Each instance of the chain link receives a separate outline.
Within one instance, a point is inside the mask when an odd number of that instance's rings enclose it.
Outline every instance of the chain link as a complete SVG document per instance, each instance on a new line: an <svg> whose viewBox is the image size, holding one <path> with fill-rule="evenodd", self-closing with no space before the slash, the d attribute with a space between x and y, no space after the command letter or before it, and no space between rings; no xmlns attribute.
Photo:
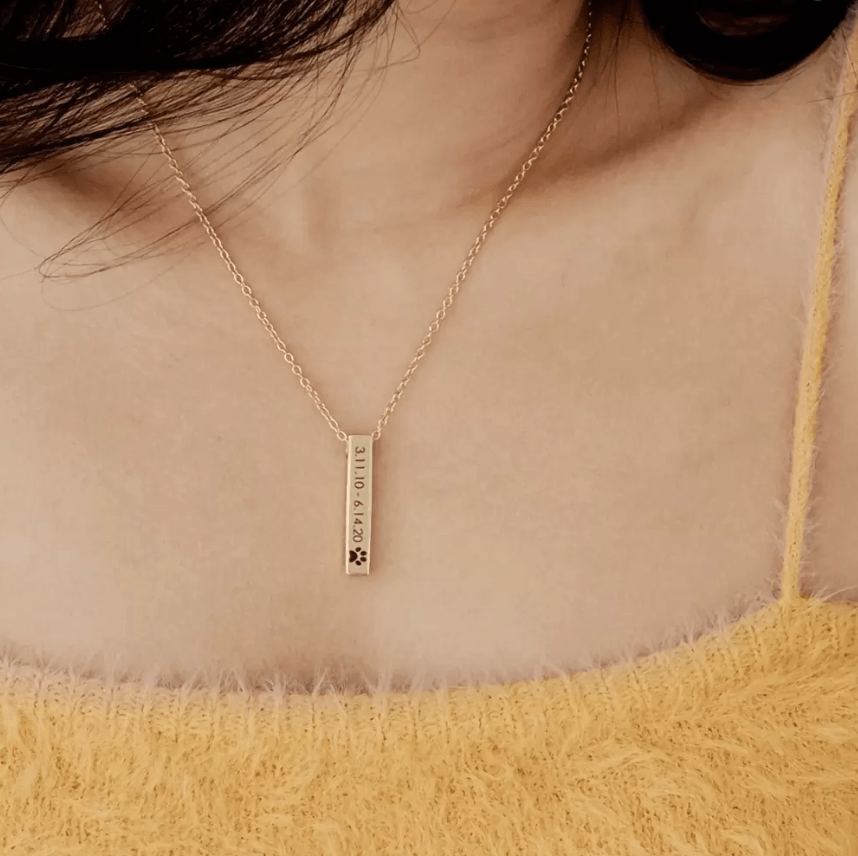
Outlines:
<svg viewBox="0 0 858 856"><path fill-rule="evenodd" d="M373 440L378 440L403 393L457 294L490 232L555 131L575 96L582 77L589 51L592 34L592 0L587 0L588 26L581 60L572 83L557 111L504 194L495 206L470 249L435 317L372 433ZM348 450L348 437L321 399L279 335L220 239L192 189L159 127L152 117L141 91L134 86L136 97L170 167L202 225L233 278L292 371L338 438ZM108 20L101 3L97 0L102 16Z"/></svg>

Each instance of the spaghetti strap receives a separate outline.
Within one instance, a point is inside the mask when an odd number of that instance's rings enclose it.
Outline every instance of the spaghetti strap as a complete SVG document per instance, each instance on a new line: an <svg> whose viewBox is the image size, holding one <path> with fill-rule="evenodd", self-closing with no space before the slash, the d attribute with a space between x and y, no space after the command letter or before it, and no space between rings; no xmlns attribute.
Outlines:
<svg viewBox="0 0 858 856"><path fill-rule="evenodd" d="M784 559L781 576L781 601L790 601L801 597L799 586L811 478L816 438L824 353L829 330L831 313L830 302L838 210L844 178L851 120L858 106L858 26L853 26L848 36L846 51L836 93L840 100L839 111L829 165L820 239L816 261L814 285L803 348L796 403Z"/></svg>

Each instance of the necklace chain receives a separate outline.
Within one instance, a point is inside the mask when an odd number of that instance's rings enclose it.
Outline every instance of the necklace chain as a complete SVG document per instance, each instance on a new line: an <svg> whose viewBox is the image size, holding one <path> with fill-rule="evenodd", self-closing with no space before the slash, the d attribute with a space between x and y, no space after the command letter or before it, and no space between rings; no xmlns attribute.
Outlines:
<svg viewBox="0 0 858 856"><path fill-rule="evenodd" d="M575 95L583 75L592 35L592 0L587 0L588 27L581 60L572 83L555 114L504 194L496 204L470 249L435 317L378 422L371 436L373 440L378 440L392 413L451 305L491 230L560 123ZM288 365L338 438L348 447L348 435L340 427L279 335L248 284L231 257L199 202L158 125L151 116L148 106L140 91L135 87L136 95L165 158L202 225L230 273ZM107 18L99 1L102 15Z"/></svg>

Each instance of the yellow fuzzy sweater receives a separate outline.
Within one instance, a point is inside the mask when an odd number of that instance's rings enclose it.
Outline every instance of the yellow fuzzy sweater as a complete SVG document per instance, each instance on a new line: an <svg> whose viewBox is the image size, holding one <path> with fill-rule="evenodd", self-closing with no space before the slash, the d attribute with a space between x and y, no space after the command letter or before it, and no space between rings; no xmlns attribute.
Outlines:
<svg viewBox="0 0 858 856"><path fill-rule="evenodd" d="M833 603L800 595L799 579L829 308L836 221L857 84L847 58L842 77L834 143L830 158L819 258L798 387L786 550L780 600L721 632L629 664L542 681L386 695L284 695L153 688L45 674L19 665L0 671L0 854L7 856L503 856L858 856L858 603ZM858 32L852 29L848 53L858 58Z"/></svg>

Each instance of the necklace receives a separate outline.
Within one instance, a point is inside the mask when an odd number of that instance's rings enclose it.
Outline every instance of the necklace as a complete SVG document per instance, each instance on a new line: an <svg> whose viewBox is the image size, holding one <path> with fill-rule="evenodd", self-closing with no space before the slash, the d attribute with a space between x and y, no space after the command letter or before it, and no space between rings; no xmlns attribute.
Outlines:
<svg viewBox="0 0 858 856"><path fill-rule="evenodd" d="M370 538L371 534L373 445L379 438L403 392L432 340L491 230L556 129L575 95L583 75L592 35L592 0L587 0L588 27L581 60L572 83L555 114L503 196L496 204L473 244L441 306L372 433L350 435L341 429L280 337L224 246L200 204L159 127L152 118L145 100L139 90L135 93L165 158L201 223L227 268L286 362L340 441L344 443L347 458L346 477L346 502L345 571L347 575L368 576L370 568ZM107 18L99 1L102 15Z"/></svg>

